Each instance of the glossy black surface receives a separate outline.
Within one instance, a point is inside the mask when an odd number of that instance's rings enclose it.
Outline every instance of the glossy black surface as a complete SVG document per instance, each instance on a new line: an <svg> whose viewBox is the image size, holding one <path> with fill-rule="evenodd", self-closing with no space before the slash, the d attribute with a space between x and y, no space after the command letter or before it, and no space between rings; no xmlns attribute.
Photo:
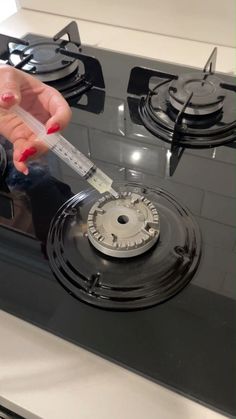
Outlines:
<svg viewBox="0 0 236 419"><path fill-rule="evenodd" d="M109 311L94 307L78 300L69 294L55 278L50 267L45 247L50 223L56 212L73 194L87 189L88 185L51 153L30 165L30 173L27 178L17 173L11 163L11 149L5 139L0 140L8 154L7 176L1 187L10 200L13 210L12 216L6 218L6 207L0 215L0 308L16 315L132 370L213 408L232 415L236 414L235 387L236 382L235 355L235 320L236 316L235 301L235 151L232 145L203 150L185 150L171 179L169 175L170 151L167 144L153 136L136 119L132 120L126 98L130 70L136 66L151 68L173 74L197 72L193 69L117 54L87 47L84 52L98 58L102 65L106 88L106 94L103 112L93 113L80 108L78 103L74 103L72 120L64 135L116 181L135 182L164 189L190 210L201 229L202 241L202 257L196 273L189 285L168 301L150 308L128 312ZM225 75L219 75L225 82L234 83L234 79ZM82 97L81 103L86 104L86 98Z"/></svg>

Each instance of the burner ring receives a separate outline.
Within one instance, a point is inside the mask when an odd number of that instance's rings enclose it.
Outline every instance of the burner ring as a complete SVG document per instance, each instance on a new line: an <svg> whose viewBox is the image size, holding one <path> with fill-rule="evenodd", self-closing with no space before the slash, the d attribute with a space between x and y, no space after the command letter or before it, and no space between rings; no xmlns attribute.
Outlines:
<svg viewBox="0 0 236 419"><path fill-rule="evenodd" d="M215 75L206 75L202 77L197 73L185 74L181 75L176 79L172 81L169 87L169 101L174 108L180 111L191 93L193 93L191 101L186 108L184 112L190 115L208 115L222 109L225 95L223 90L221 87L221 81Z"/></svg>
<svg viewBox="0 0 236 419"><path fill-rule="evenodd" d="M115 199L109 195L98 200L91 209L88 216L88 237L90 241L96 249L107 255L120 258L126 258L139 255L150 249L158 240L160 230L159 225L159 218L158 213L154 205L146 198L137 194L124 192L120 194L119 198Z"/></svg>

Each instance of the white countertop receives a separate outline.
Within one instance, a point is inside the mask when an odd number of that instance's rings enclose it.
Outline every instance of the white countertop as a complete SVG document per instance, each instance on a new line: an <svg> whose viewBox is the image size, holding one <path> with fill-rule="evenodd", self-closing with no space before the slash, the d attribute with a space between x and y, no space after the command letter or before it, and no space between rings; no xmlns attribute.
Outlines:
<svg viewBox="0 0 236 419"><path fill-rule="evenodd" d="M10 315L0 311L0 403L27 418L64 419L142 419L146 417L150 419L219 419L223 416L177 394L69 343ZM203 66L214 45L157 35L90 22L77 20L83 42L87 44L148 57L199 67ZM44 35L53 35L72 19L69 18L25 10L21 10L0 25L0 32L19 37L30 31ZM234 68L235 50L229 47L219 47L218 56L217 71L232 72Z"/></svg>
<svg viewBox="0 0 236 419"><path fill-rule="evenodd" d="M63 419L145 419L220 419L222 416L202 406L137 375L105 360L89 352L37 328L10 315L0 311L0 335L1 339L0 352L0 403L9 408L28 418Z"/></svg>

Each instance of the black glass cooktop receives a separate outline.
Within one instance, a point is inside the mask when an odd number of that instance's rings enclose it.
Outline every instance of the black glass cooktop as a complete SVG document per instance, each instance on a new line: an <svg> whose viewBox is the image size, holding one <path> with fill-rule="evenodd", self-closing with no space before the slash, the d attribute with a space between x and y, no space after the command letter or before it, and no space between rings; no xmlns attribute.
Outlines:
<svg viewBox="0 0 236 419"><path fill-rule="evenodd" d="M25 177L17 172L12 165L10 144L1 137L1 154L2 164L0 190L0 308L119 364L186 396L228 415L236 415L235 384L236 379L235 358L235 297L235 156L234 143L202 150L185 149L175 168L174 174L170 177L171 154L169 145L152 135L131 112L131 108L127 101L127 89L131 69L138 66L178 75L182 73L197 73L195 69L85 47L84 52L98 59L102 67L106 91L88 91L79 100L74 98L71 103L73 115L71 122L63 135L88 156L117 183L136 186L140 188L163 190L166 196L173 196L184 212L179 211L175 222L186 224L180 217L189 213L201 232L201 258L194 265L194 275L182 287L162 301L149 307L132 310L106 309L76 298L73 292L54 276L47 249L47 237L51 221L61 206L79 192L87 196L94 196L87 184L67 166L51 153L31 163L29 176ZM134 259L129 273L129 260L115 263L114 280L119 283L118 273L122 281L134 273ZM149 270L147 259L143 256L136 256L140 276ZM100 259L99 251L95 250L100 270L105 269L109 263L109 256ZM233 78L226 75L219 76L227 83L233 84ZM87 262L88 269L95 264L95 259L88 257ZM86 234L86 223L82 224L80 234ZM92 294L96 285L93 283L88 291ZM79 250L86 253L86 246ZM61 255L67 251L60 248ZM109 277L112 283L112 270Z"/></svg>

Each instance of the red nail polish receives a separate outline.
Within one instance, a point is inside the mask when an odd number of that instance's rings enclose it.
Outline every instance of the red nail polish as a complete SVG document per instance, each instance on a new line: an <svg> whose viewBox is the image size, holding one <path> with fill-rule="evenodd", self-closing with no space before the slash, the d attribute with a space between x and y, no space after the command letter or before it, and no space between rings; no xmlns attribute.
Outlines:
<svg viewBox="0 0 236 419"><path fill-rule="evenodd" d="M37 150L35 147L31 147L23 151L18 161L19 162L25 162L28 158L29 157L35 154L36 154Z"/></svg>
<svg viewBox="0 0 236 419"><path fill-rule="evenodd" d="M57 123L53 124L47 131L47 134L51 134L56 132L60 130L60 125Z"/></svg>
<svg viewBox="0 0 236 419"><path fill-rule="evenodd" d="M1 95L1 100L5 102L9 102L14 99L14 94L10 93L5 93Z"/></svg>

